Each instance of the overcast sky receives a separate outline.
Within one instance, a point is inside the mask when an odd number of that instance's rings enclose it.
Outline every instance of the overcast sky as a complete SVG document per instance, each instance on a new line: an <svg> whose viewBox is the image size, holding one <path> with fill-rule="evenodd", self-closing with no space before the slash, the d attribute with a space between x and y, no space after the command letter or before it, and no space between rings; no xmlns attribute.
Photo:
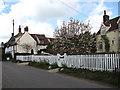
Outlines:
<svg viewBox="0 0 120 90"><path fill-rule="evenodd" d="M44 34L48 37L53 37L53 33L55 29L61 25L62 21L66 21L66 22L72 17L75 19L82 20L80 21L86 22L90 21L90 23L92 26L92 32L96 32L98 31L103 19L102 20L103 15L103 11L106 10L108 15L111 17L109 18L113 18L118 16L118 2L119 0L96 0L89 0L91 1L85 0L0 0L0 42L4 42L8 41L11 36L12 30L12 21L14 18L15 24L15 34L17 34L19 25L23 26L22 27L22 32L24 32L24 27L27 26L29 27L29 33L36 34Z"/></svg>

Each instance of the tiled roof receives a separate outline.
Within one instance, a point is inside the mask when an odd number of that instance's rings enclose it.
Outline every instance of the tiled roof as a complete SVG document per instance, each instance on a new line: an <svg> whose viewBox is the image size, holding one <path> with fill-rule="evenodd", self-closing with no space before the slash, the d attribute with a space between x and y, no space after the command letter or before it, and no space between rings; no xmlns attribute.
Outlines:
<svg viewBox="0 0 120 90"><path fill-rule="evenodd" d="M30 34L34 39L37 43L38 44L39 44L42 45L40 44L47 45L48 43L48 41L44 34ZM38 42L40 41L43 40L45 42L43 43Z"/></svg>
<svg viewBox="0 0 120 90"><path fill-rule="evenodd" d="M55 38L51 38L50 37L46 38L51 40L51 41L55 40Z"/></svg>
<svg viewBox="0 0 120 90"><path fill-rule="evenodd" d="M106 32L108 32L118 29L118 26L117 21L119 20L120 16L117 17L112 19L111 19L103 24L106 26L109 26L110 27L108 31ZM97 33L97 35L100 34L100 29Z"/></svg>
<svg viewBox="0 0 120 90"><path fill-rule="evenodd" d="M16 35L11 37L7 43L6 42L6 46L11 46L16 45L15 38L16 38L22 35L24 33L19 33Z"/></svg>

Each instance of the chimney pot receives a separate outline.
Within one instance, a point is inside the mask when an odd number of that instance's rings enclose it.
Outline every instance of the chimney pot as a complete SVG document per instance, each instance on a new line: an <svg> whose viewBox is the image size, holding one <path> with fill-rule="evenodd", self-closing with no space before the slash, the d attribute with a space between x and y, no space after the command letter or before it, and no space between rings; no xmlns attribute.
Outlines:
<svg viewBox="0 0 120 90"><path fill-rule="evenodd" d="M25 32L28 32L28 27L27 25L24 29Z"/></svg>
<svg viewBox="0 0 120 90"><path fill-rule="evenodd" d="M19 25L19 33L21 33L21 25Z"/></svg>
<svg viewBox="0 0 120 90"><path fill-rule="evenodd" d="M14 35L14 33L12 33L12 38Z"/></svg>
<svg viewBox="0 0 120 90"><path fill-rule="evenodd" d="M104 15L106 15L106 10L104 10Z"/></svg>

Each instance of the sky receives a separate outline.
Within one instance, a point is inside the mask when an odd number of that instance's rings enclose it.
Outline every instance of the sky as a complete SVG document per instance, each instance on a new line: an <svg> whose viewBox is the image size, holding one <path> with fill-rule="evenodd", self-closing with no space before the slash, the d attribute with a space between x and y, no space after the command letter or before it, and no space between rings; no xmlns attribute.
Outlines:
<svg viewBox="0 0 120 90"><path fill-rule="evenodd" d="M118 1L120 0L0 0L0 42L4 42L5 43L10 39L13 29L12 22L14 18L15 30L15 34L17 34L19 25L21 25L22 29L22 32L24 32L24 29L27 25L29 28L29 33L34 34L45 34L47 38L48 37L53 37L53 33L56 28L59 28L63 21L64 21L68 22L71 17L76 20L79 20L85 22L83 23L87 23L89 22L92 27L91 32L93 33L98 31L103 20L103 12L105 9L108 16L109 14L110 18L114 18L118 16Z"/></svg>

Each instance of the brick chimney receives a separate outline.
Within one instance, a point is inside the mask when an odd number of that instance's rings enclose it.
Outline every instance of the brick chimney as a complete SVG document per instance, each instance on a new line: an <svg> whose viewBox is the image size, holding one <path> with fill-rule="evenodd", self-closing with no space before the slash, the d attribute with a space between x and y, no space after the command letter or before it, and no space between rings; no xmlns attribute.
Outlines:
<svg viewBox="0 0 120 90"><path fill-rule="evenodd" d="M21 25L19 25L19 33L21 33Z"/></svg>
<svg viewBox="0 0 120 90"><path fill-rule="evenodd" d="M10 34L13 36L11 37L14 37L14 33Z"/></svg>
<svg viewBox="0 0 120 90"><path fill-rule="evenodd" d="M28 26L27 25L24 29L24 32L28 32Z"/></svg>
<svg viewBox="0 0 120 90"><path fill-rule="evenodd" d="M108 21L109 21L109 17L110 16L106 15L106 10L104 10L103 21L104 23Z"/></svg>

